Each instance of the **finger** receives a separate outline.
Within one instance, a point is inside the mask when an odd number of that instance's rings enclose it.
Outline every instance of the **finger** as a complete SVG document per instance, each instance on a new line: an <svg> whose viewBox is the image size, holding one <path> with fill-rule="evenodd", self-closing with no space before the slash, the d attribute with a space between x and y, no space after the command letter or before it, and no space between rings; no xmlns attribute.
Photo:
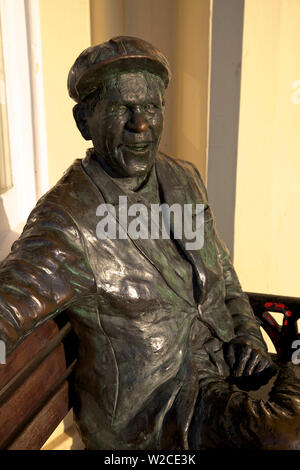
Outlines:
<svg viewBox="0 0 300 470"><path fill-rule="evenodd" d="M258 364L261 358L261 354L260 353L256 351L252 351L252 352L249 358L245 367L243 375L252 375L255 368Z"/></svg>
<svg viewBox="0 0 300 470"><path fill-rule="evenodd" d="M239 377L243 375L243 372L247 362L251 354L252 350L250 347L244 347L237 361L237 365L233 373L234 376Z"/></svg>
<svg viewBox="0 0 300 470"><path fill-rule="evenodd" d="M253 371L253 374L259 374L263 371L270 366L270 361L267 359L262 358L257 365Z"/></svg>
<svg viewBox="0 0 300 470"><path fill-rule="evenodd" d="M226 351L225 354L227 363L232 369L234 365L236 360L235 353L234 349L232 345L230 345Z"/></svg>

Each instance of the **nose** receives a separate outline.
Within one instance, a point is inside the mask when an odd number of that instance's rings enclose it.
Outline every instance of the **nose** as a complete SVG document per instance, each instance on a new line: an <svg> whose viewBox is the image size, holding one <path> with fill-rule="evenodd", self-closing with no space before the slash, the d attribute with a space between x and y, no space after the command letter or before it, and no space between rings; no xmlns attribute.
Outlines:
<svg viewBox="0 0 300 470"><path fill-rule="evenodd" d="M144 112L140 107L136 107L132 109L130 120L127 123L127 129L133 132L137 132L140 133L144 132L148 129L149 125Z"/></svg>

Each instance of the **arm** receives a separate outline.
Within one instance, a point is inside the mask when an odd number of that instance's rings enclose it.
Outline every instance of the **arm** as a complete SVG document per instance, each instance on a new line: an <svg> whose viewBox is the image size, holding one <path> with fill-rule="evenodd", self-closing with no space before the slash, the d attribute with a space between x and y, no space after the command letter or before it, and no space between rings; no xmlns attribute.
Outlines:
<svg viewBox="0 0 300 470"><path fill-rule="evenodd" d="M228 366L224 358L222 342L211 334L205 333L204 345L198 342L199 332L203 331L203 326L195 322L191 339L191 349L199 386L198 391L198 396L189 433L190 449L226 449L230 448L245 449L287 449L300 448L300 367L289 363L282 365L279 369L279 373L273 386L266 399L257 399L257 396L262 395L261 391L256 392L255 397L250 393L241 391L231 384ZM263 395L267 395L265 390Z"/></svg>
<svg viewBox="0 0 300 470"><path fill-rule="evenodd" d="M200 380L200 389L199 398L190 434L191 440L191 447L197 449L227 448L278 450L285 450L300 449L300 367L290 363L281 367L278 376L267 401L251 398L248 393L235 391L222 377L216 373L208 374Z"/></svg>
<svg viewBox="0 0 300 470"><path fill-rule="evenodd" d="M259 326L249 302L247 295L243 292L236 273L232 264L229 251L224 243L215 232L215 237L223 269L223 274L225 282L226 295L225 298L226 305L230 312L233 319L236 336L244 338L254 346L265 351L268 349L262 337Z"/></svg>
<svg viewBox="0 0 300 470"><path fill-rule="evenodd" d="M258 323L255 318L254 314L249 302L247 295L243 292L232 263L229 251L225 244L217 234L215 220L211 208L209 207L205 210L207 219L212 219L212 223L210 223L210 233L206 234L215 241L217 251L223 270L223 276L225 283L225 302L227 307L231 314L233 320L236 336L247 338L255 346L265 351L267 350L265 343L262 337ZM197 182L204 200L208 201L207 190L197 169L193 166L196 176Z"/></svg>
<svg viewBox="0 0 300 470"><path fill-rule="evenodd" d="M13 245L11 253L0 265L0 337L6 344L6 350L8 354L13 350L24 337L31 333L34 328L73 304L80 298L96 290L94 278L85 253L80 231L70 215L60 206L43 198L31 214L20 238Z"/></svg>
<svg viewBox="0 0 300 470"><path fill-rule="evenodd" d="M262 336L259 325L255 317L249 302L247 295L243 292L231 260L229 251L224 243L217 234L215 222L210 206L205 211L205 218L210 221L206 225L206 229L205 236L213 241L222 269L223 281L225 285L225 304L232 318L235 335L234 339L228 344L225 350L226 358L235 376L248 375L255 373L261 374L263 380L273 374L275 369ZM197 184L204 201L207 201L207 191L197 170L194 168L196 175Z"/></svg>

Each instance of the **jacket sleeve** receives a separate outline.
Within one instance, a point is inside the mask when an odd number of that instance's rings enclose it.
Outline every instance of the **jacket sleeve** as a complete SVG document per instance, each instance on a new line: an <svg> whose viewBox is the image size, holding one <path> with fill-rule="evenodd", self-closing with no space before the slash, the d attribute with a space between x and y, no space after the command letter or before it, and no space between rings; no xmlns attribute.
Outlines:
<svg viewBox="0 0 300 470"><path fill-rule="evenodd" d="M243 291L232 263L229 251L225 244L220 238L216 230L216 226L213 214L211 209L209 206L207 210L210 214L208 218L212 219L210 236L215 240L218 255L222 266L224 282L225 282L225 304L230 313L233 320L234 328L236 337L243 337L243 339L257 348L266 351L267 347L263 339L258 322L255 317L247 296ZM201 190L206 200L208 200L207 196L207 192L198 170L194 167Z"/></svg>
<svg viewBox="0 0 300 470"><path fill-rule="evenodd" d="M87 295L96 290L95 282L92 270L89 265L80 231L72 217L59 205L43 198L32 212L21 236L13 245L11 252L0 265L0 338L5 342L8 355L33 329Z"/></svg>
<svg viewBox="0 0 300 470"><path fill-rule="evenodd" d="M291 450L300 449L300 367L290 363L284 365L280 368L278 376L267 400L252 398L248 392L236 391L225 380L217 374L212 374L200 380L200 391L191 434L191 446L200 450L213 448L224 449L228 448L249 449L278 450Z"/></svg>
<svg viewBox="0 0 300 470"><path fill-rule="evenodd" d="M223 274L225 282L226 295L225 300L226 305L232 316L234 324L234 328L236 336L245 338L248 342L250 341L252 345L257 347L266 351L267 347L263 339L258 322L256 319L248 299L247 295L243 292L236 273L232 264L229 252L224 242L216 235L216 241L223 269Z"/></svg>

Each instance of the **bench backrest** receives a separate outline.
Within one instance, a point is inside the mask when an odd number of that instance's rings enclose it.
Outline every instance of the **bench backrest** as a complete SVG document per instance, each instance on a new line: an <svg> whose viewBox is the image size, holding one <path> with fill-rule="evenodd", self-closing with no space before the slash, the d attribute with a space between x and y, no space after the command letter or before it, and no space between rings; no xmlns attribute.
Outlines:
<svg viewBox="0 0 300 470"><path fill-rule="evenodd" d="M0 449L29 449L33 450L40 449L67 413L71 406L69 387L69 381L76 363L76 357L71 363L65 352L66 344L72 332L70 323L57 324L53 319L38 328L23 341L9 356L5 365L0 364Z"/></svg>

